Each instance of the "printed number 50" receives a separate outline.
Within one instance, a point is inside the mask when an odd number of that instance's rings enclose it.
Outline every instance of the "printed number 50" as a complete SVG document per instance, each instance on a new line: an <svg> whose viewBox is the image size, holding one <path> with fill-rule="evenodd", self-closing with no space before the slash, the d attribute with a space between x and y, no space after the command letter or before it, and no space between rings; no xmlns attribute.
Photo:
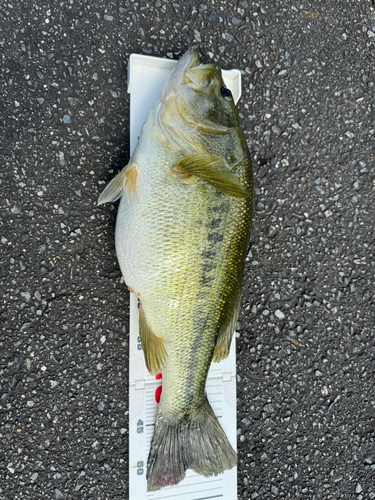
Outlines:
<svg viewBox="0 0 375 500"><path fill-rule="evenodd" d="M137 464L137 474L139 475L143 475L144 471L144 462L142 461L138 461Z"/></svg>

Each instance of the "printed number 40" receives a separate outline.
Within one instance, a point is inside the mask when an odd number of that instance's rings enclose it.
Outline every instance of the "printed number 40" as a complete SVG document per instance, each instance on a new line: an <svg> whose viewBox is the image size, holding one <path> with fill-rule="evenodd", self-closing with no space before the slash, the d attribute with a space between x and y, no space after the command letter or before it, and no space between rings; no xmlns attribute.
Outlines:
<svg viewBox="0 0 375 500"><path fill-rule="evenodd" d="M143 425L144 425L142 420L139 419L137 423L137 433L142 433L144 432Z"/></svg>

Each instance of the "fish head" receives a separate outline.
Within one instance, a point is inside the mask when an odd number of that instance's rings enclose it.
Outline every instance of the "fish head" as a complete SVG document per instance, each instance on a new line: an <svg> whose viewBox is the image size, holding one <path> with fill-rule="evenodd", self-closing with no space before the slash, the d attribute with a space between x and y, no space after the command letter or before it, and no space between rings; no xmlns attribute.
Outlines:
<svg viewBox="0 0 375 500"><path fill-rule="evenodd" d="M217 64L199 64L199 53L194 48L186 52L175 66L163 90L160 100L160 117L163 127L172 132L174 137L186 135L191 129L198 129L207 134L227 134L232 129L238 127L238 117L231 91L225 87L220 68Z"/></svg>

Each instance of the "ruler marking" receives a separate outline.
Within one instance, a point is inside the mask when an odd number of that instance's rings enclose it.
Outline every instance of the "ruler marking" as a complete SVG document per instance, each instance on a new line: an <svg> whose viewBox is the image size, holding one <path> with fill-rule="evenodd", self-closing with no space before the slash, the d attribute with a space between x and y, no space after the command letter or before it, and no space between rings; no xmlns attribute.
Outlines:
<svg viewBox="0 0 375 500"><path fill-rule="evenodd" d="M216 478L212 475L211 478L206 478L208 479L204 481L194 482L189 483L189 486L197 486L210 485L215 489L222 488L223 478ZM196 477L202 477L200 476L190 469L187 470L191 471L191 475L188 476L184 479L189 480L195 480ZM173 487L173 491L176 491L178 489L184 488L188 485L184 484L178 484ZM204 490L197 491L194 493L200 493L208 490ZM149 491L148 495L153 495L154 493ZM173 492L170 490L166 490L165 493Z"/></svg>
<svg viewBox="0 0 375 500"><path fill-rule="evenodd" d="M207 497L203 497L195 499L193 500L207 500L217 498L223 498L223 494L214 496Z"/></svg>
<svg viewBox="0 0 375 500"><path fill-rule="evenodd" d="M192 494L197 494L205 492L203 491L207 491L209 490L205 490L201 491L193 491L177 494L171 491L166 492L167 495L168 493L168 497L166 496L163 497L165 498L169 498ZM224 495L223 494L219 494L217 495L206 497L201 497L197 498L195 497L190 500L207 500L217 498L223 498ZM189 487L193 486L194 485L189 485ZM169 495L170 492L173 495ZM148 497L151 498L153 497Z"/></svg>
<svg viewBox="0 0 375 500"><path fill-rule="evenodd" d="M213 485L216 490L221 487L223 486L219 484L215 486L214 483L222 483L224 479L220 478L220 479L216 479L199 482L193 482L189 483L189 486L195 486L210 485L208 484ZM193 475L186 477L186 480L195 480L196 477L202 477L197 474L193 472ZM188 485L181 484L179 484L174 486L174 491L181 488L184 488ZM209 490L199 490L201 491L196 491L196 493L204 492ZM187 469L190 470L192 469Z"/></svg>
<svg viewBox="0 0 375 500"><path fill-rule="evenodd" d="M195 494L203 493L210 490L201 490L199 491L192 491L180 493L176 493L173 491L167 491L165 492L167 496L161 497L164 498L169 498L188 495ZM190 500L207 500L217 498L223 498L223 494L219 494L214 496L195 498ZM199 484L200 483L195 483L193 484L185 485L185 487L188 486L190 488ZM153 493L152 496L148 495L146 495L150 498L153 498ZM174 489L176 488L175 486Z"/></svg>

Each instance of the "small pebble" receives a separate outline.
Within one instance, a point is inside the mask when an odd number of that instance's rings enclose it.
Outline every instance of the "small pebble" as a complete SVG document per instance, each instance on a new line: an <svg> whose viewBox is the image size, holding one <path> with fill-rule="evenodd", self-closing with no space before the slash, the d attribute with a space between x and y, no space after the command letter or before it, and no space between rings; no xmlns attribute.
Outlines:
<svg viewBox="0 0 375 500"><path fill-rule="evenodd" d="M69 103L73 106L76 106L79 102L78 98L76 98L68 97L68 99Z"/></svg>
<svg viewBox="0 0 375 500"><path fill-rule="evenodd" d="M280 310L279 309L275 311L275 316L280 319L284 319L285 317L284 313Z"/></svg>

